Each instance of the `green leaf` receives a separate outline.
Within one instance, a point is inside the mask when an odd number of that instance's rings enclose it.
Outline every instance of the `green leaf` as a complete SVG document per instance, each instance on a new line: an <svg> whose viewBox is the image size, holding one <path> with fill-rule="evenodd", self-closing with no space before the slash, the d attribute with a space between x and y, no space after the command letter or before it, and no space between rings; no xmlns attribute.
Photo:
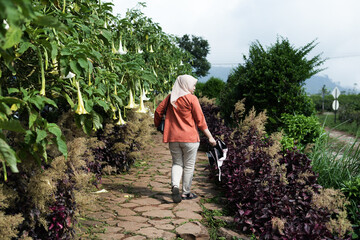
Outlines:
<svg viewBox="0 0 360 240"><path fill-rule="evenodd" d="M55 102L56 101L54 101L51 99L46 97L42 97L44 102L57 108L57 106Z"/></svg>
<svg viewBox="0 0 360 240"><path fill-rule="evenodd" d="M42 26L55 28L59 30L66 30L67 28L64 24L59 21L58 18L53 17L48 15L44 16L40 16L36 18L34 22L39 25Z"/></svg>
<svg viewBox="0 0 360 240"><path fill-rule="evenodd" d="M44 130L38 129L36 132L37 136L36 139L36 143L38 143L45 139L47 136L47 132Z"/></svg>
<svg viewBox="0 0 360 240"><path fill-rule="evenodd" d="M8 88L7 91L8 89L8 94L17 93L19 92L19 89L15 88Z"/></svg>
<svg viewBox="0 0 360 240"><path fill-rule="evenodd" d="M67 158L68 153L65 137L63 136L59 137L58 136L55 140L55 142L57 146L59 151L64 155L65 159Z"/></svg>
<svg viewBox="0 0 360 240"><path fill-rule="evenodd" d="M3 46L2 47L4 50L12 47L17 44L21 41L21 38L23 33L21 29L17 27L10 26L10 27L7 31L5 37L5 42Z"/></svg>
<svg viewBox="0 0 360 240"><path fill-rule="evenodd" d="M0 160L3 161L1 162L6 161L12 172L17 173L19 172L17 166L17 162L20 161L16 155L15 151L11 149L11 148L4 140L0 138Z"/></svg>
<svg viewBox="0 0 360 240"><path fill-rule="evenodd" d="M14 97L1 97L0 95L0 103L3 102L9 104L7 105L17 104L21 104L25 103L24 101L18 98Z"/></svg>
<svg viewBox="0 0 360 240"><path fill-rule="evenodd" d="M123 103L122 99L117 96L117 95L114 94L110 95L115 98L118 104L121 106L123 105Z"/></svg>
<svg viewBox="0 0 360 240"><path fill-rule="evenodd" d="M37 119L38 115L36 111L32 110L31 112L30 110L29 121L29 128L33 128L32 127Z"/></svg>
<svg viewBox="0 0 360 240"><path fill-rule="evenodd" d="M27 49L31 46L35 46L29 42L23 42L19 44L21 45L20 46L18 50L18 53L23 54L26 50L27 52Z"/></svg>
<svg viewBox="0 0 360 240"><path fill-rule="evenodd" d="M61 128L60 130L59 126L54 123L49 123L47 129L50 133L54 134L57 138L60 138L62 135Z"/></svg>
<svg viewBox="0 0 360 240"><path fill-rule="evenodd" d="M99 129L103 127L102 122L101 124L101 119L102 119L100 115L96 113L94 112L96 111L92 111L93 123L93 124L95 128L95 129Z"/></svg>
<svg viewBox="0 0 360 240"><path fill-rule="evenodd" d="M4 113L6 115L10 115L12 112L9 106L6 104L0 101L0 113Z"/></svg>
<svg viewBox="0 0 360 240"><path fill-rule="evenodd" d="M63 93L63 94L65 97L67 101L71 107L72 108L74 108L74 104L75 105L71 98L70 97L67 93Z"/></svg>
<svg viewBox="0 0 360 240"><path fill-rule="evenodd" d="M77 62L73 60L71 60L70 63L70 67L73 72L78 76L82 75L81 74L81 71L77 65Z"/></svg>
<svg viewBox="0 0 360 240"><path fill-rule="evenodd" d="M58 51L57 44L54 40L52 43L51 41L51 58L52 60L56 59L57 55L58 55Z"/></svg>
<svg viewBox="0 0 360 240"><path fill-rule="evenodd" d="M102 107L103 107L104 111L108 111L110 107L109 108L109 104L105 101L100 99L95 100L96 103Z"/></svg>
<svg viewBox="0 0 360 240"><path fill-rule="evenodd" d="M22 126L19 120L11 119L7 121L1 121L0 119L0 129L3 129L20 133L25 133L26 131Z"/></svg>
<svg viewBox="0 0 360 240"><path fill-rule="evenodd" d="M87 60L83 58L80 58L77 60L79 64L85 71L88 70L88 61Z"/></svg>

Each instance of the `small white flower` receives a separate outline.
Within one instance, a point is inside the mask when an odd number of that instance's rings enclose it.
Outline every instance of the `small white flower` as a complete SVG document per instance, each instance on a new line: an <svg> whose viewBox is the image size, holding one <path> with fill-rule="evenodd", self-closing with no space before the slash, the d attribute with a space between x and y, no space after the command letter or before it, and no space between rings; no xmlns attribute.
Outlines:
<svg viewBox="0 0 360 240"><path fill-rule="evenodd" d="M9 29L9 26L6 20L3 20L3 24L5 24L5 28L6 30Z"/></svg>
<svg viewBox="0 0 360 240"><path fill-rule="evenodd" d="M76 76L75 74L70 71L66 77L63 77L63 79L71 79Z"/></svg>

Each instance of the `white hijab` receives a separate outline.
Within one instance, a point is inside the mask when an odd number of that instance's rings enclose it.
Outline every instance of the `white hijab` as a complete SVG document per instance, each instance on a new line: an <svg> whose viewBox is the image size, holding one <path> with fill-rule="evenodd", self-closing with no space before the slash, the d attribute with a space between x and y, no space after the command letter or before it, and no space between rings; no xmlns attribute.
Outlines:
<svg viewBox="0 0 360 240"><path fill-rule="evenodd" d="M189 75L179 75L174 84L172 89L170 101L172 105L176 108L175 101L176 103L177 99L188 94L192 91L198 80L195 78Z"/></svg>

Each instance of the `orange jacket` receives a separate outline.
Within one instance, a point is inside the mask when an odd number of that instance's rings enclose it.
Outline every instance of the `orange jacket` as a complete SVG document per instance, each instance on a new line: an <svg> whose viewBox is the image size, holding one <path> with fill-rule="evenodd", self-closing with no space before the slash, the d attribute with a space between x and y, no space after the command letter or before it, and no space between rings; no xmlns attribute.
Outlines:
<svg viewBox="0 0 360 240"><path fill-rule="evenodd" d="M168 104L166 115L164 131L163 136L163 142L200 142L199 134L197 128L202 131L208 129L207 124L197 97L191 94L188 94L184 96L177 99L176 104L177 108L173 107L169 100L170 94L160 103L156 109L154 116L154 123L156 127L160 124L166 105Z"/></svg>

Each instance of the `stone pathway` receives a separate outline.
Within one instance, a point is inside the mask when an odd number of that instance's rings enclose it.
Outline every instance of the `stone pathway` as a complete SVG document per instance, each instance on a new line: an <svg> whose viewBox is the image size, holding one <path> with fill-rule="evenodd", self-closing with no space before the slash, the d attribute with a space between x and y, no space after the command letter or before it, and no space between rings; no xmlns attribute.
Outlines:
<svg viewBox="0 0 360 240"><path fill-rule="evenodd" d="M171 156L167 144L162 143L162 135L156 134L152 145L143 151L143 159L137 161L129 173L104 177L99 189L104 189L108 192L98 193L99 197L93 205L83 213L79 223L81 227L81 232L76 231L79 239L124 239L129 240L152 239L210 239L209 232L205 226L202 215L203 208L214 210L221 210L221 206L211 203L203 203L202 199L214 198L217 192L213 184L207 178L208 171L204 170L208 162L205 152L199 152L195 170L192 189L199 197L193 200L184 200L178 204L173 203L170 190L171 168Z"/></svg>

